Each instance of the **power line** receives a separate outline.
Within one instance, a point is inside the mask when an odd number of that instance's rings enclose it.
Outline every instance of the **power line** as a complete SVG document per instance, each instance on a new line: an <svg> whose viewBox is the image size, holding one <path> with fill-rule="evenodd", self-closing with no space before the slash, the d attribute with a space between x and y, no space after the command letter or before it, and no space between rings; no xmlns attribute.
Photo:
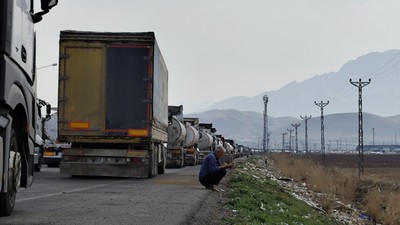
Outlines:
<svg viewBox="0 0 400 225"><path fill-rule="evenodd" d="M368 73L367 77L368 76L372 77L370 78L380 79L396 73L396 72L400 71L400 68L396 68L400 63L400 58L397 57L400 56L400 52L398 52L381 66L372 72ZM333 100L338 101L339 101L348 97L352 94L351 88L346 84L344 82L344 85L339 88L335 91L331 92L334 93L328 97ZM395 63L391 65L391 66L387 68L391 63Z"/></svg>
<svg viewBox="0 0 400 225"><path fill-rule="evenodd" d="M400 61L398 61L398 62L390 67L384 71L377 74L371 76L372 78L376 78L380 76L380 75L383 76L385 76L382 74L384 74L396 66L400 64Z"/></svg>
<svg viewBox="0 0 400 225"><path fill-rule="evenodd" d="M371 73L367 75L371 77L371 76L375 76L373 74L377 72L383 68L391 62L398 56L400 55L400 52L398 53L383 65Z"/></svg>
<svg viewBox="0 0 400 225"><path fill-rule="evenodd" d="M384 77L386 77L390 75L394 74L399 71L400 71L400 68L399 68L395 70L390 72L390 73L380 75L380 76L375 77L375 79L380 79Z"/></svg>
<svg viewBox="0 0 400 225"><path fill-rule="evenodd" d="M348 97L352 94L351 90L348 86L343 92L333 92L337 94L335 94L330 96L329 97L333 100L339 101ZM344 87L343 85L342 87Z"/></svg>

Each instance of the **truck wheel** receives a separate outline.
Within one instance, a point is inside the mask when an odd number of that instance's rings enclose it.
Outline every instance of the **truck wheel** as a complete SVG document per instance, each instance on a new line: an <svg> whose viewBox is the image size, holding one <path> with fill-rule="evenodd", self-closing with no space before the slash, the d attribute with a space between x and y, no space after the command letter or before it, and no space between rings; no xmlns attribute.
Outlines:
<svg viewBox="0 0 400 225"><path fill-rule="evenodd" d="M179 161L175 161L177 169L178 168L183 168L184 161L181 156L181 159Z"/></svg>
<svg viewBox="0 0 400 225"><path fill-rule="evenodd" d="M16 134L13 128L11 134L9 150L10 150L9 159L9 165L5 172L7 172L8 168L8 188L6 193L0 193L0 216L9 216L12 212L14 208L15 204L16 194L18 189L20 185L21 173L21 156L18 150L18 143Z"/></svg>

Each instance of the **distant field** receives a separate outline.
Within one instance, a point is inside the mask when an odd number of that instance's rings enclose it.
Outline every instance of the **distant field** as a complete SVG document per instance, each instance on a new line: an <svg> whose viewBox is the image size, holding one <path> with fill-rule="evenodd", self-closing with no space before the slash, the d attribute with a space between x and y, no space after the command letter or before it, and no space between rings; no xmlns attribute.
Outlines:
<svg viewBox="0 0 400 225"><path fill-rule="evenodd" d="M400 167L400 154L363 154L364 162L364 167ZM358 168L359 154L325 154L325 160L326 166L352 167ZM309 154L309 158L322 162L322 154Z"/></svg>
<svg viewBox="0 0 400 225"><path fill-rule="evenodd" d="M383 182L396 183L400 183L400 154L363 154L364 162L364 178L368 178L376 181ZM328 167L353 168L358 171L359 154L325 154L325 165ZM309 158L318 162L322 162L322 154L310 154Z"/></svg>

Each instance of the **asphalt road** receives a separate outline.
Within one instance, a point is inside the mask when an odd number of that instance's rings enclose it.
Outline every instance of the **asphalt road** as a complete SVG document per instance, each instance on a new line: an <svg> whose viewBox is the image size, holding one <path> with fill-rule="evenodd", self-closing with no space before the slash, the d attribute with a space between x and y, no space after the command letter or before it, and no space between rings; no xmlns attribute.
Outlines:
<svg viewBox="0 0 400 225"><path fill-rule="evenodd" d="M179 169L167 169L166 174L156 176L155 178L149 179L108 178L100 177L73 177L59 174L59 169L43 166L41 172L35 173L34 184L30 189L20 189L17 196L16 206L12 215L8 217L0 217L0 225L62 225L83 224L87 225L118 224L164 225L173 224L190 224L190 220L196 213L198 209L211 192L202 187L197 181L199 166L189 166Z"/></svg>

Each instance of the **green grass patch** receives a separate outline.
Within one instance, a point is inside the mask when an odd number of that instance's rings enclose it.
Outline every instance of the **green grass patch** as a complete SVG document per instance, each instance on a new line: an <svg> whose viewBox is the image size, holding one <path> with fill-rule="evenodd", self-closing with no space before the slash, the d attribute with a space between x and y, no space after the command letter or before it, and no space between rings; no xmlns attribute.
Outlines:
<svg viewBox="0 0 400 225"><path fill-rule="evenodd" d="M304 224L320 225L338 224L335 220L328 215L314 209L302 201L296 199L286 192L276 183L265 177L264 163L263 158L259 156L252 156L245 160L236 163L234 171L229 182L228 196L230 200L229 205L235 216L225 217L222 222L225 224Z"/></svg>

